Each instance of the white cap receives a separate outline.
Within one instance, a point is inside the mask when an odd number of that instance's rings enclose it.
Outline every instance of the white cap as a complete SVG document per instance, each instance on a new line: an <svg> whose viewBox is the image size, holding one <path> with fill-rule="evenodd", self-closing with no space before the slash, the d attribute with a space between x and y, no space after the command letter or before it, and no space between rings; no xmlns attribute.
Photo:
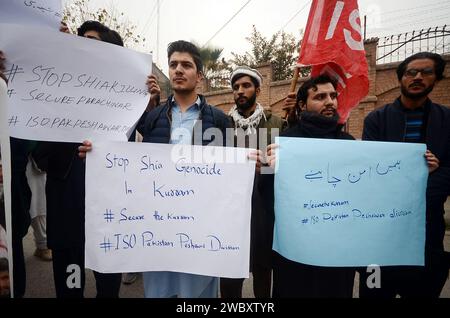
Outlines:
<svg viewBox="0 0 450 318"><path fill-rule="evenodd" d="M247 66L238 66L233 72L231 76L231 83L233 83L233 79L238 75L244 74L256 79L259 84L260 87L262 83L262 75L255 69L253 69Z"/></svg>

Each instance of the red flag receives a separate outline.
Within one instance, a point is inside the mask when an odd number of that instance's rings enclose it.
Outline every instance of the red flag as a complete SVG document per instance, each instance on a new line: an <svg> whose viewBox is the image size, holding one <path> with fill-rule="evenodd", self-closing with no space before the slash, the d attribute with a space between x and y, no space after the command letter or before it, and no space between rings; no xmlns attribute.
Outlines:
<svg viewBox="0 0 450 318"><path fill-rule="evenodd" d="M323 73L327 73L338 80L338 111L341 117L341 122L345 123L349 116L352 109L367 95L369 90L368 67L366 60L357 0L313 0L302 45L298 63L304 65L312 65L312 77Z"/></svg>

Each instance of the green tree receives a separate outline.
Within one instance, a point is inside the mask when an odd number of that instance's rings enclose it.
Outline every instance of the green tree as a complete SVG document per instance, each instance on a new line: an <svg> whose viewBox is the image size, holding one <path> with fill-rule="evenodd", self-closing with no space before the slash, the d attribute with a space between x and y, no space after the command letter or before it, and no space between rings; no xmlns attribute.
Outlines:
<svg viewBox="0 0 450 318"><path fill-rule="evenodd" d="M294 36L283 31L276 33L269 38L264 37L254 26L250 36L246 38L252 47L251 50L241 55L240 54L232 53L233 57L230 62L235 65L247 65L251 67L256 67L261 64L270 62L274 65L273 74L273 80L276 81L284 80L292 78L293 72L293 68L296 64L298 59L299 43ZM307 76L309 73L309 69L301 69L302 76Z"/></svg>
<svg viewBox="0 0 450 318"><path fill-rule="evenodd" d="M145 43L145 38L136 33L137 26L130 21L124 14L123 12L118 12L111 4L110 8L100 8L95 11L92 10L89 5L89 0L70 0L65 6L63 12L63 21L67 23L72 33L76 33L77 28L86 21L91 20L99 21L101 23L118 32L121 36L126 47L137 48L143 47Z"/></svg>
<svg viewBox="0 0 450 318"><path fill-rule="evenodd" d="M223 52L223 48L219 48L210 46L205 47L201 47L197 45L199 48L201 59L203 63L204 67L204 75L208 83L209 88L212 90L218 90L222 89L229 88L229 78L231 74L232 69L230 64L223 58L221 56Z"/></svg>
<svg viewBox="0 0 450 318"><path fill-rule="evenodd" d="M219 48L209 47L204 47L199 49L201 58L204 66L204 74L207 78L208 77L218 70L220 69L220 56L222 55L223 49Z"/></svg>

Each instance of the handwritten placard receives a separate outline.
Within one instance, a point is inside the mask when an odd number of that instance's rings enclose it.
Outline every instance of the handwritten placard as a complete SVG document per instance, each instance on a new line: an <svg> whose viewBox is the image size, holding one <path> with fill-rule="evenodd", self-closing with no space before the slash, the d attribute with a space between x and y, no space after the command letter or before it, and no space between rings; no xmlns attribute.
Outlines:
<svg viewBox="0 0 450 318"><path fill-rule="evenodd" d="M275 179L275 199L276 223L274 235L274 250L291 260L312 265L324 266L413 265L424 265L425 228L425 193L428 171L424 156L426 149L425 145L413 144L330 140L323 139L279 138L278 169Z"/></svg>
<svg viewBox="0 0 450 318"><path fill-rule="evenodd" d="M246 158L248 150L235 148L200 147L109 142L95 142L93 150L87 158L86 185L86 266L96 271L109 273L115 272L172 271L212 276L237 278L248 277L251 203L255 165Z"/></svg>
<svg viewBox="0 0 450 318"><path fill-rule="evenodd" d="M58 30L62 17L62 9L61 0L0 0L0 23L12 23L26 25L36 25L49 27L53 29Z"/></svg>
<svg viewBox="0 0 450 318"><path fill-rule="evenodd" d="M9 80L8 93L9 116L8 120L11 136L24 139L51 141L79 142L88 139L127 140L126 133L132 128L143 113L150 98L145 83L147 75L151 73L152 59L150 55L139 53L116 45L45 29L33 29L15 25L4 24L0 29L0 46L7 57L6 75Z"/></svg>

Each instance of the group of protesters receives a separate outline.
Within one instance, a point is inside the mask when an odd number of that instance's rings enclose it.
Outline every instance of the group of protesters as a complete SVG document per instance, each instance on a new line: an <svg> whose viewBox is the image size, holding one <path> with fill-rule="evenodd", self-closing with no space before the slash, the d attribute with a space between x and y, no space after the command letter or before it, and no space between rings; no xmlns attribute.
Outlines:
<svg viewBox="0 0 450 318"><path fill-rule="evenodd" d="M430 169L426 197L426 231L425 266L397 266L381 267L381 288L370 288L366 283L369 274L364 268L314 266L293 261L272 250L275 217L277 212L274 207L274 179L273 172L277 156L277 146L274 142L274 136L355 140L346 132L340 120L336 79L326 74L310 78L304 82L297 92L286 93L285 106L291 110L289 122L271 113L270 108L258 102L264 77L256 70L244 65L235 68L230 78L235 104L228 114L209 104L204 96L197 94L196 88L203 78L203 67L199 49L192 43L180 40L169 44L167 52L170 82L173 93L160 105L160 89L155 77L150 75L145 79L151 98L135 129L145 143L185 144L227 146L226 129L235 129L233 146L258 149L250 154L250 159L257 161L252 199L250 237L250 270L253 275L253 291L256 298L283 297L323 297L352 298L356 271L360 271L359 289L361 298L426 297L438 298L448 276L450 260L443 246L445 231L444 204L450 193L450 109L432 102L429 97L434 87L443 77L446 62L439 54L423 52L409 57L398 66L397 73L400 88L399 99L370 113L364 121L362 140L392 142L421 143L428 147L423 159ZM34 159L39 169L47 173L45 190L47 207L47 245L52 251L53 273L57 298L83 298L84 292L85 156L96 145L86 141L82 144L55 142L40 142L33 150ZM12 168L12 249L14 269L14 297L24 297L26 277L22 241L29 228L30 193L25 173L30 152L29 141L11 138ZM174 272L145 272L143 275L145 298L214 298L220 296L226 298L241 298L244 279L221 278ZM123 41L118 33L95 21L87 21L78 30L78 35L123 46ZM98 298L119 298L122 274L106 274L94 272ZM82 283L79 289L67 286L67 267L76 263L82 270ZM8 57L8 51L0 54L0 75L4 80L4 62ZM223 140L204 132L211 127L222 131ZM192 138L192 134L201 120L202 138ZM177 128L184 128L184 134L172 134ZM259 138L262 130L269 131L263 139ZM61 26L61 31L68 32L66 26Z"/></svg>

